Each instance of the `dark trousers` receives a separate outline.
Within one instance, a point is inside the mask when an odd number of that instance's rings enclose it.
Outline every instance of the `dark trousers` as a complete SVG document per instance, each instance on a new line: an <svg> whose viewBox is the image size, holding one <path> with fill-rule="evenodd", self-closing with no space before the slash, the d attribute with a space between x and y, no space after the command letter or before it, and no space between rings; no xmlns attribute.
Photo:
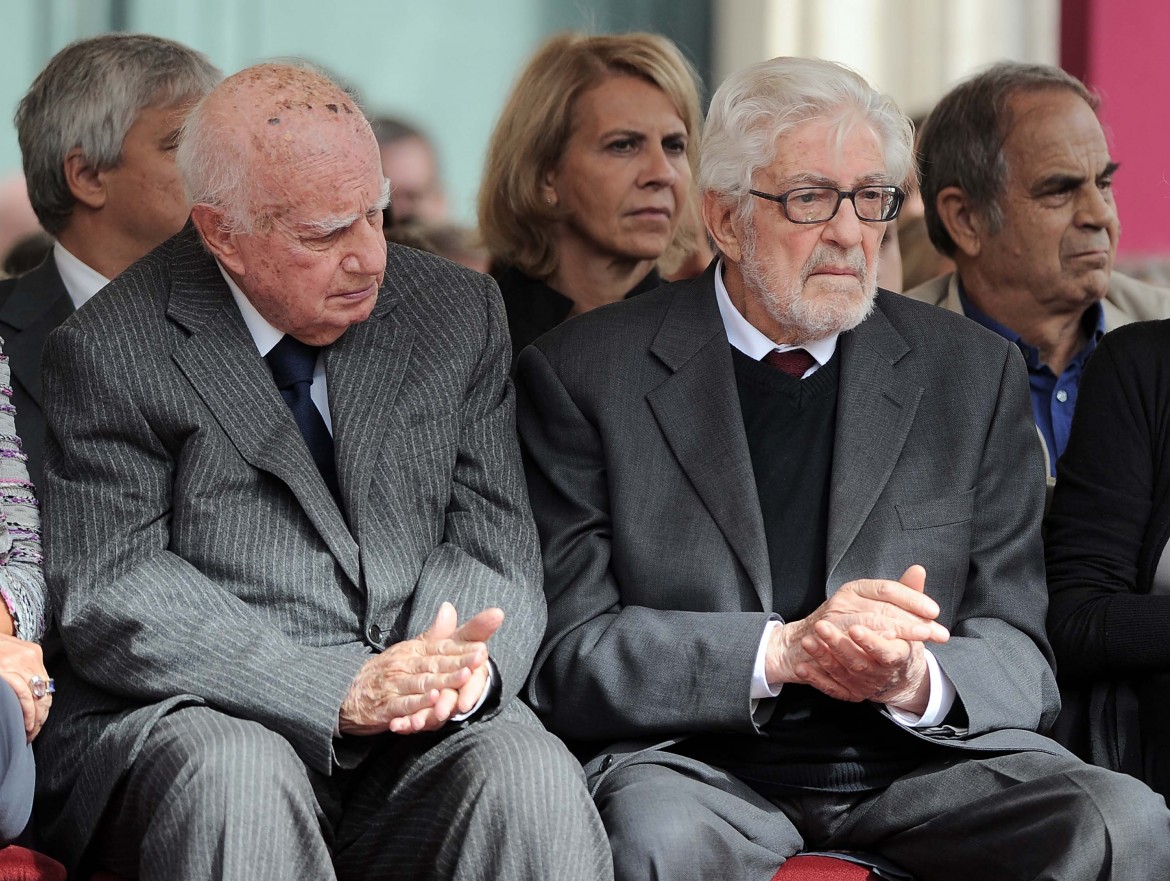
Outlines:
<svg viewBox="0 0 1170 881"><path fill-rule="evenodd" d="M805 849L847 849L875 852L922 879L943 878L958 881L1089 881L1170 878L1170 813L1161 797L1133 778L1046 753L1024 752L981 757L961 754L952 760L927 764L881 791L858 794L815 794L773 800L765 798L728 773L684 756L648 753L645 760L616 769L602 780L595 797L610 838L617 879L769 878L788 856Z"/></svg>

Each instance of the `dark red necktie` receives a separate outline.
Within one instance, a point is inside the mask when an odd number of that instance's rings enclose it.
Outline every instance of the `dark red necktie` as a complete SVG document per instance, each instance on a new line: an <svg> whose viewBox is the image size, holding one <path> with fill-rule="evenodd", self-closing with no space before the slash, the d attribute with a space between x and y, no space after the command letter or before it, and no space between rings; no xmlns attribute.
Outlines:
<svg viewBox="0 0 1170 881"><path fill-rule="evenodd" d="M773 367L780 370L797 379L801 379L807 370L817 362L813 356L803 349L794 349L781 352L774 350L766 355L763 360Z"/></svg>

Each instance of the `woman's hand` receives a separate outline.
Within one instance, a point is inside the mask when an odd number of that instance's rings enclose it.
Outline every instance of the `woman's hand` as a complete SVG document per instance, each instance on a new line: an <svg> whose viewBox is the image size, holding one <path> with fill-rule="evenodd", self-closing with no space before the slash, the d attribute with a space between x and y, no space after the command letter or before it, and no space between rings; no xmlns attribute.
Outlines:
<svg viewBox="0 0 1170 881"><path fill-rule="evenodd" d="M41 646L12 636L0 635L0 676L16 693L23 711L26 734L30 742L37 736L46 719L52 703L52 693L47 693L41 698L34 697L30 680L37 676L48 683L49 675L44 665Z"/></svg>

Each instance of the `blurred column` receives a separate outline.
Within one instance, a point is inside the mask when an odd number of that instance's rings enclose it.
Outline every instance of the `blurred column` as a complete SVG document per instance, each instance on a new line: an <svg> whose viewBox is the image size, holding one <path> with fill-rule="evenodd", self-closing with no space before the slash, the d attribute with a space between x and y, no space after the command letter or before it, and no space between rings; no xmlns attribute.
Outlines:
<svg viewBox="0 0 1170 881"><path fill-rule="evenodd" d="M1002 58L1055 63L1058 49L1057 23L1060 0L714 0L714 87L732 71L759 60L779 55L815 56L840 61L861 72L876 86L890 94L911 114L923 113L959 79L984 66Z"/></svg>

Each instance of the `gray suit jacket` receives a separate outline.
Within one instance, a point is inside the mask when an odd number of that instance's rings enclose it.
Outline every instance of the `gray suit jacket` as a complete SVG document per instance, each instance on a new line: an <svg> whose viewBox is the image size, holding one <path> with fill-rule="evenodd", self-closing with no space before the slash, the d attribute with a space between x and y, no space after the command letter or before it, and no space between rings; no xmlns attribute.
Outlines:
<svg viewBox="0 0 1170 881"><path fill-rule="evenodd" d="M157 719L179 705L199 704L261 723L284 736L311 770L326 775L338 764L354 766L370 748L370 738L335 738L340 705L358 668L376 651L426 628L442 600L451 600L462 616L496 604L508 618L491 643L505 704L521 687L545 624L538 554L515 441L509 343L499 295L491 279L413 250L391 246L384 285L371 318L350 328L326 353L326 369L345 517L330 495L213 261L190 226L125 272L49 338L45 359L50 434L46 473L47 574L67 655L54 669L60 684L51 722L38 740L43 832L70 862L80 856L112 791Z"/></svg>
<svg viewBox="0 0 1170 881"><path fill-rule="evenodd" d="M765 534L740 410L729 342L718 314L711 272L572 320L521 353L517 378L519 426L532 503L544 551L549 630L534 667L526 697L553 731L594 744L626 740L635 748L697 732L754 732L782 696L753 707L748 694L756 650L770 612L772 590ZM1062 750L1040 734L1056 716L1058 700L1044 628L1046 597L1039 528L1044 495L1023 366L1019 350L971 322L887 292L879 292L877 309L861 326L841 337L841 377L832 471L825 595L856 578L896 578L913 562L927 567L927 592L938 601L952 640L930 648L955 684L968 724L924 731L932 740L967 748Z"/></svg>
<svg viewBox="0 0 1170 881"><path fill-rule="evenodd" d="M22 276L12 279L0 280L0 335L4 340L4 349L10 360L12 376L13 402L17 410L16 427L28 457L28 467L31 479L39 489L43 482L43 458L46 428L41 382L42 353L49 333L67 319L75 310L57 268L52 251L39 266Z"/></svg>

